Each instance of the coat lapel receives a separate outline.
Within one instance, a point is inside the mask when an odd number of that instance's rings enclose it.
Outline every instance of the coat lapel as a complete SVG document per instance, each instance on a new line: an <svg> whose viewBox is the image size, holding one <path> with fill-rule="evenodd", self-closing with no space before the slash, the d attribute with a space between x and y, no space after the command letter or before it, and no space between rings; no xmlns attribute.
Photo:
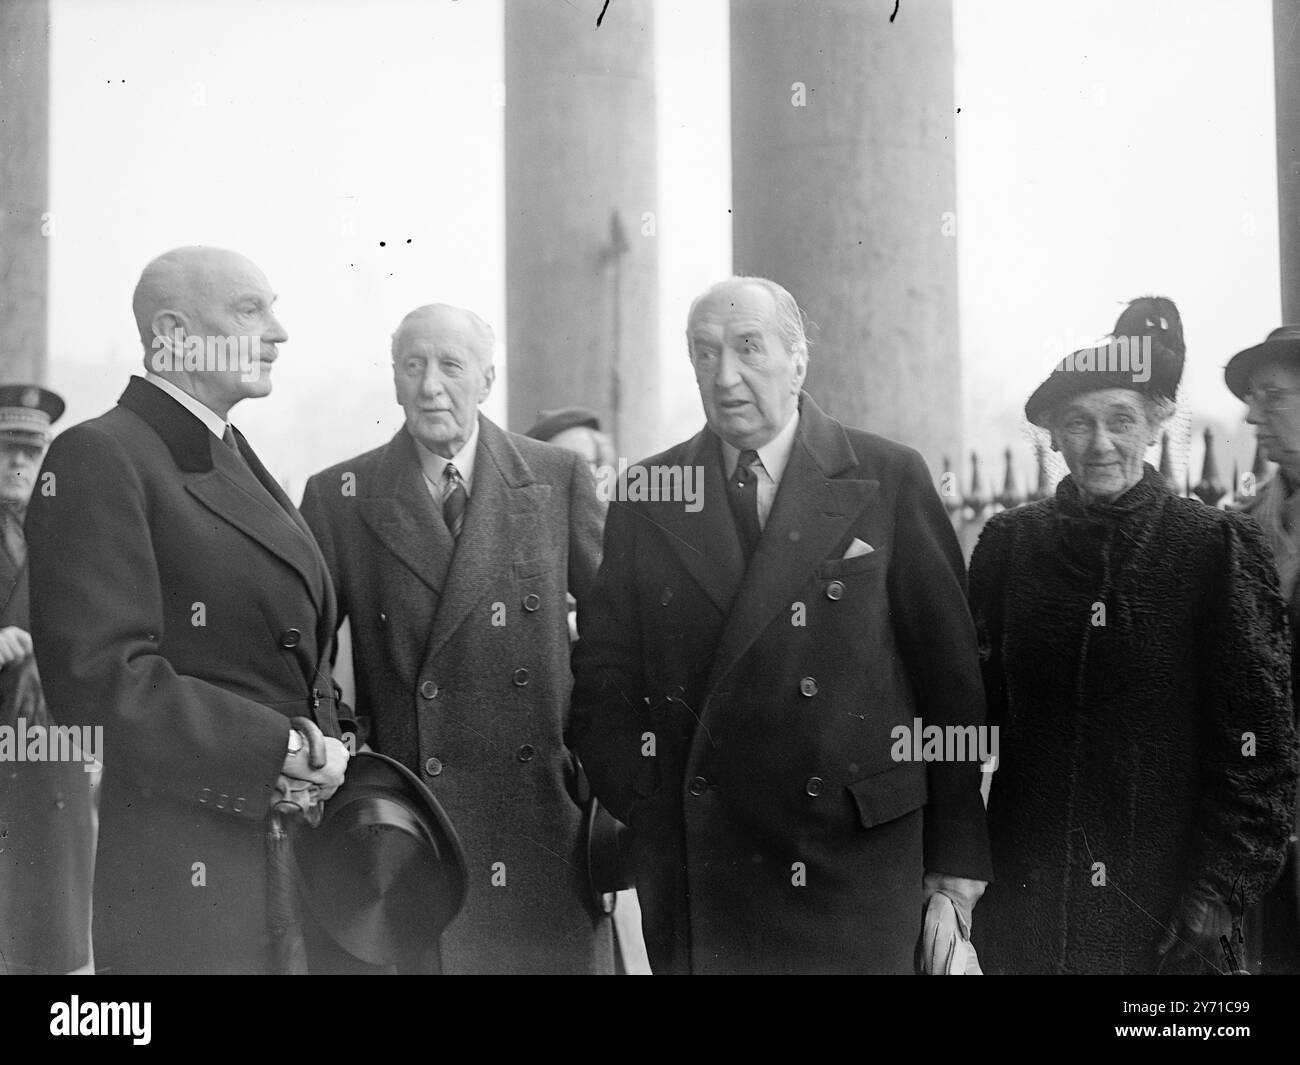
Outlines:
<svg viewBox="0 0 1300 1065"><path fill-rule="evenodd" d="M730 611L745 571L745 562L738 532L727 501L722 455L718 438L707 427L690 441L682 461L687 466L703 469L703 483L701 494L704 505L695 512L687 511L679 500L647 508L648 515L664 532L669 546L685 570L700 585L724 616Z"/></svg>
<svg viewBox="0 0 1300 1065"><path fill-rule="evenodd" d="M238 434L248 464L247 468L221 444L201 421L164 392L142 378L132 377L118 403L136 414L158 433L179 469L188 476L184 482L187 491L211 512L267 549L299 574L318 609L325 613L330 593L323 561L314 540L286 496Z"/></svg>
<svg viewBox="0 0 1300 1065"><path fill-rule="evenodd" d="M800 423L790 458L754 556L742 582L714 654L707 690L712 691L728 674L777 615L788 610L815 567L824 559L878 492L879 481L848 477L857 467L856 457L842 426L824 414L806 394L801 397Z"/></svg>
<svg viewBox="0 0 1300 1065"><path fill-rule="evenodd" d="M373 494L358 500L360 515L382 544L435 593L442 594L455 543L426 485L415 449L417 445L404 426L397 433L386 449L380 463Z"/></svg>
<svg viewBox="0 0 1300 1065"><path fill-rule="evenodd" d="M328 574L328 568L314 535L298 509L288 497L278 482L264 466L241 432L234 428L234 433L244 458L256 478L294 524L307 542L313 561L308 574L308 583L319 610L324 646L333 641L337 609L335 592Z"/></svg>
<svg viewBox="0 0 1300 1065"><path fill-rule="evenodd" d="M245 467L209 432L211 440L213 468L205 473L194 474L185 481L186 490L210 511L254 540L295 570L300 576L318 610L326 614L328 594L324 576L324 565L311 534L300 527L292 516L292 505L279 490L280 501L249 467ZM263 475L274 484L273 479L262 469Z"/></svg>
<svg viewBox="0 0 1300 1065"><path fill-rule="evenodd" d="M530 468L504 432L480 414L479 442L475 458L473 487L465 513L465 523L451 558L443 599L438 605L425 659L436 655L467 618L472 609L500 582L502 566L513 566L514 556L528 544L538 544L537 534L550 493L550 485L536 485Z"/></svg>
<svg viewBox="0 0 1300 1065"><path fill-rule="evenodd" d="M27 563L23 562L22 566L14 566L13 560L3 546L0 546L0 619L9 608L9 602L13 595L18 589L18 577L27 567Z"/></svg>
<svg viewBox="0 0 1300 1065"><path fill-rule="evenodd" d="M6 550L0 547L0 617L7 616L11 601L14 597L19 585L19 579L27 567L25 561L22 567L16 566Z"/></svg>

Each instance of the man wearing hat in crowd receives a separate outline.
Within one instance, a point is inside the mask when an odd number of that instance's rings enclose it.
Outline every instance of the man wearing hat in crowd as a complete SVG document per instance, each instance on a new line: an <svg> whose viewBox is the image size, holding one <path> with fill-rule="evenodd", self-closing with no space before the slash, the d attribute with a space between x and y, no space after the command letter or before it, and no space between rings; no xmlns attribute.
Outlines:
<svg viewBox="0 0 1300 1065"><path fill-rule="evenodd" d="M102 726L105 750L94 894L94 948L96 969L132 973L262 973L281 968L271 934L270 815L288 797L306 809L329 798L342 782L347 759L330 668L336 600L324 560L299 513L229 419L234 405L271 392L271 369L287 336L272 307L276 297L261 269L240 254L216 248L187 247L158 256L142 271L132 302L147 375L131 378L115 409L62 433L49 450L29 513L33 636L52 712L60 722Z"/></svg>
<svg viewBox="0 0 1300 1065"><path fill-rule="evenodd" d="M531 438L573 451L585 460L594 474L602 467L615 465L614 445L608 434L602 432L599 416L589 409L581 407L568 407L539 412L537 422L525 435Z"/></svg>
<svg viewBox="0 0 1300 1065"><path fill-rule="evenodd" d="M65 973L85 966L89 960L90 892L94 846L91 807L91 776L82 760L46 762L1 760L0 765L0 973ZM21 717L28 727L50 725L30 635L27 546L22 524L53 427L65 409L59 395L33 384L0 385L0 727L17 728Z"/></svg>
<svg viewBox="0 0 1300 1065"><path fill-rule="evenodd" d="M598 567L601 513L592 476L576 455L503 430L479 413L494 381L492 330L476 313L444 304L430 304L407 313L391 338L392 374L405 422L388 444L324 470L309 479L301 507L324 552L352 633L357 716L372 748L405 764L440 801L464 846L469 878L464 910L441 939L443 973L610 973L615 966L610 920L592 896L586 853L588 806L576 760L566 744L570 686L566 592L582 599Z"/></svg>
<svg viewBox="0 0 1300 1065"><path fill-rule="evenodd" d="M1300 371L1300 325L1286 325L1270 332L1265 340L1235 354L1225 368L1225 382L1236 397L1247 404L1246 422L1256 427L1258 450L1264 458L1277 464L1277 473L1240 506L1262 526L1272 548L1282 594L1287 602L1292 634L1300 633ZM1264 973L1300 973L1300 850L1293 830L1286 866L1277 885L1267 894L1245 925L1254 947L1251 955L1260 959ZM1292 669L1293 693L1300 693L1300 657L1293 648Z"/></svg>

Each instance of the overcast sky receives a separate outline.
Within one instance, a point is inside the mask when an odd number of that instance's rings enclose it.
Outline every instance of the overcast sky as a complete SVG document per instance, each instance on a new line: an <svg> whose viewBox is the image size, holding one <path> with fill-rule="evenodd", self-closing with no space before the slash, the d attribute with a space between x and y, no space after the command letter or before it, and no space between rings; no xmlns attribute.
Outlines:
<svg viewBox="0 0 1300 1065"><path fill-rule="evenodd" d="M509 364L503 293L502 0L273 0L53 0L50 383L70 399L69 422L110 407L139 360L129 297L143 263L166 248L194 242L234 247L261 264L276 289L288 333L271 398L237 407L234 417L271 467L298 492L306 474L387 439L400 422L387 366L387 337L406 309L434 299L474 307L498 328ZM1003 442L1025 443L1020 404L1057 358L1108 329L1125 300L1149 292L1172 296L1183 311L1188 341L1187 404L1240 437L1240 409L1221 383L1225 359L1279 322L1271 13L1269 0L1098 0L1086 5L1028 0L956 0L958 233L967 443L993 461ZM690 296L730 270L726 0L661 0L656 7L660 189L663 445L694 431L702 419L680 341ZM485 407L498 420L504 413L504 388Z"/></svg>

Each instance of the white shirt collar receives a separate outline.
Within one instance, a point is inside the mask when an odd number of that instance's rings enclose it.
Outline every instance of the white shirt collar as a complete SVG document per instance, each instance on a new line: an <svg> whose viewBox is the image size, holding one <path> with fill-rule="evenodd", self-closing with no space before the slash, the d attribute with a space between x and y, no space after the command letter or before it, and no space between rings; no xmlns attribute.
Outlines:
<svg viewBox="0 0 1300 1065"><path fill-rule="evenodd" d="M799 419L799 414L797 406L789 420L779 433L769 442L756 450L764 468L775 484L779 485L792 452ZM721 442L726 472L728 479L734 472L741 452L723 439Z"/></svg>
<svg viewBox="0 0 1300 1065"><path fill-rule="evenodd" d="M145 379L175 400L196 417L219 439L223 438L228 423L200 401L171 382L151 372L146 372Z"/></svg>
<svg viewBox="0 0 1300 1065"><path fill-rule="evenodd" d="M450 460L438 455L414 438L416 446L416 452L425 476L435 488L441 489L445 468L450 463L454 463L468 494L472 495L475 459L479 433L479 419L476 411L472 432L462 447Z"/></svg>

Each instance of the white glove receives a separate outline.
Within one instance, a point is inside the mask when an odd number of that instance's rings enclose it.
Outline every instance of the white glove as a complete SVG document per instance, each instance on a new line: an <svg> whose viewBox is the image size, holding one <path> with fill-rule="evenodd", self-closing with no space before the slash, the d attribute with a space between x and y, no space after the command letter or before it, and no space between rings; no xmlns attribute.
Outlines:
<svg viewBox="0 0 1300 1065"><path fill-rule="evenodd" d="M982 881L926 872L923 884L923 925L918 951L921 972L928 975L982 975L975 949L970 939L973 908L987 885Z"/></svg>

